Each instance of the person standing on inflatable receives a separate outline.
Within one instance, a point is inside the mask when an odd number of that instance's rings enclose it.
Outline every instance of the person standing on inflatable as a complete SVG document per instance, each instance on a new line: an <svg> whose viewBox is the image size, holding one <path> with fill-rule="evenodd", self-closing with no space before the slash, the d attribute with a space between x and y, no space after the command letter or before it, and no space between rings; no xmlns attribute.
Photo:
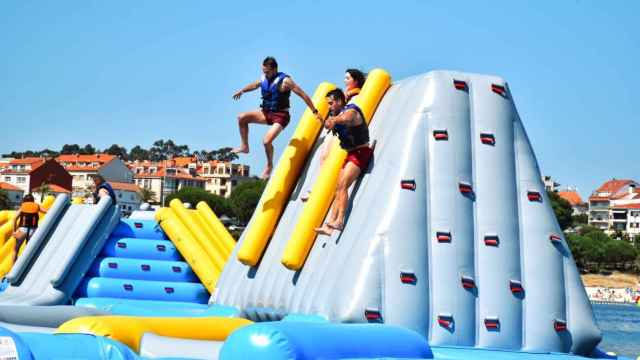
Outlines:
<svg viewBox="0 0 640 360"><path fill-rule="evenodd" d="M248 136L250 123L265 124L270 126L263 140L267 161L267 165L260 178L265 179L270 177L273 166L273 141L288 124L290 120L289 110L290 106L290 95L292 91L302 99L318 118L318 112L309 96L286 74L278 71L278 65L276 59L272 57L266 57L262 64L263 78L258 81L249 84L234 94L233 99L238 100L243 94L260 88L262 97L261 109L253 111L240 113L238 117L238 122L241 139L241 145L231 151L235 153L249 153Z"/></svg>
<svg viewBox="0 0 640 360"><path fill-rule="evenodd" d="M325 128L332 130L340 141L340 146L347 151L347 156L339 175L337 186L329 220L315 231L320 234L331 235L334 229L341 231L344 227L345 213L348 203L348 190L362 172L366 170L373 155L373 151L369 144L369 130L361 109L355 104L346 104L345 94L339 89L335 89L326 94L331 115L324 123Z"/></svg>
<svg viewBox="0 0 640 360"><path fill-rule="evenodd" d="M14 221L14 229L18 229L13 234L15 240L14 263L16 259L20 248L23 242L29 240L38 227L39 217L39 212L46 213L46 210L39 206L35 201L33 195L28 194L23 197L22 202Z"/></svg>
<svg viewBox="0 0 640 360"><path fill-rule="evenodd" d="M115 192L110 184L100 175L94 175L93 179L96 191L93 194L93 203L98 205L100 198L108 196L112 198L112 205L116 205L117 200Z"/></svg>

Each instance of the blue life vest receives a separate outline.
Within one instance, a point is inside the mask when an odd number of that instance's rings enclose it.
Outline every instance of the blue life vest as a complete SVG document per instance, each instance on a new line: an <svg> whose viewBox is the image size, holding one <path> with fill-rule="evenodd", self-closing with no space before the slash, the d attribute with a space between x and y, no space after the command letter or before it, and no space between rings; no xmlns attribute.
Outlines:
<svg viewBox="0 0 640 360"><path fill-rule="evenodd" d="M342 113L350 109L356 110L363 120L361 124L356 126L351 127L341 124L337 124L332 128L332 132L339 137L341 147L346 150L350 150L364 144L369 143L369 135L368 126L365 120L365 117L360 108L354 104L348 104L339 112Z"/></svg>
<svg viewBox="0 0 640 360"><path fill-rule="evenodd" d="M270 80L263 76L260 86L261 87L262 101L261 108L266 111L276 112L279 111L285 111L289 109L290 105L289 99L291 91L289 90L282 92L279 90L281 85L285 78L290 76L282 72L278 72L275 77Z"/></svg>
<svg viewBox="0 0 640 360"><path fill-rule="evenodd" d="M110 184L105 181L101 184L97 186L96 191L93 195L94 197L94 204L97 204L99 200L99 192L101 189L105 189L108 193L112 200L112 204L115 205L117 201L115 192Z"/></svg>

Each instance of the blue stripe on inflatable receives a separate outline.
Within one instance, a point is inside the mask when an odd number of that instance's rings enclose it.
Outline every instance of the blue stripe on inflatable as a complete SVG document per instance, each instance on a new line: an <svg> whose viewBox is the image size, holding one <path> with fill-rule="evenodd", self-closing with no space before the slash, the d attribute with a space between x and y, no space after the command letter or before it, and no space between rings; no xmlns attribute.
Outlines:
<svg viewBox="0 0 640 360"><path fill-rule="evenodd" d="M240 312L237 308L229 306L200 304L183 302L158 301L111 298L81 298L76 301L75 305L78 306L90 307L109 312L114 315L148 316L161 317L240 317Z"/></svg>
<svg viewBox="0 0 640 360"><path fill-rule="evenodd" d="M112 235L115 237L122 237L139 238L163 240L168 239L156 221L150 220L138 220L122 219L117 226Z"/></svg>
<svg viewBox="0 0 640 360"><path fill-rule="evenodd" d="M170 301L191 302L205 304L208 302L209 294L203 285L195 283L188 283L123 279L97 278L92 278L87 281L83 281L77 294L81 297L107 297L129 299Z"/></svg>
<svg viewBox="0 0 640 360"><path fill-rule="evenodd" d="M131 258L159 260L179 261L183 259L171 241L165 240L140 239L132 238L125 238L111 237L107 242L103 250L101 255L107 257Z"/></svg>
<svg viewBox="0 0 640 360"><path fill-rule="evenodd" d="M32 357L19 357L20 360L27 359L72 359L95 360L132 360L141 359L134 352L125 345L117 341L108 338L85 334L59 334L55 335L38 333L20 333L20 337L33 355Z"/></svg>
<svg viewBox="0 0 640 360"><path fill-rule="evenodd" d="M89 273L89 277L100 277L160 281L185 282L198 282L197 278L187 263L182 261L176 261L154 260L107 257L97 259L94 263Z"/></svg>
<svg viewBox="0 0 640 360"><path fill-rule="evenodd" d="M365 358L395 357L410 358L432 358L433 356L425 338L413 331L403 328L379 324L343 324L308 322L267 322L253 324L242 328L232 333L225 342L220 353L220 359L272 359Z"/></svg>

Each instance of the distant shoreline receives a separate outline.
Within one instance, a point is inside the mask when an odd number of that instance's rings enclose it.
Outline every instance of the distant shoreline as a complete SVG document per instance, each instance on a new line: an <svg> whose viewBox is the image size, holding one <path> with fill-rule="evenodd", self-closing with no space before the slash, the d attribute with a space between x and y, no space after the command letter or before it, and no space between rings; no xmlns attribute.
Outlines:
<svg viewBox="0 0 640 360"><path fill-rule="evenodd" d="M601 304L636 304L640 296L640 276L633 274L615 272L610 275L591 274L582 275L582 280L589 298L592 303Z"/></svg>

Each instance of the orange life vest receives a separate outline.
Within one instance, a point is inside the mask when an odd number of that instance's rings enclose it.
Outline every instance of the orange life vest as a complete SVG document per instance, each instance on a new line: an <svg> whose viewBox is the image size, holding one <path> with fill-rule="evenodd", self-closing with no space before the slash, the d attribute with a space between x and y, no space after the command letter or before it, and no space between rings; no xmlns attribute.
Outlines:
<svg viewBox="0 0 640 360"><path fill-rule="evenodd" d="M361 89L359 88L354 88L347 90L345 94L346 98L347 103L348 102L354 97L360 93Z"/></svg>
<svg viewBox="0 0 640 360"><path fill-rule="evenodd" d="M37 227L39 219L39 205L34 202L23 202L20 207L19 224L20 227L35 228Z"/></svg>

